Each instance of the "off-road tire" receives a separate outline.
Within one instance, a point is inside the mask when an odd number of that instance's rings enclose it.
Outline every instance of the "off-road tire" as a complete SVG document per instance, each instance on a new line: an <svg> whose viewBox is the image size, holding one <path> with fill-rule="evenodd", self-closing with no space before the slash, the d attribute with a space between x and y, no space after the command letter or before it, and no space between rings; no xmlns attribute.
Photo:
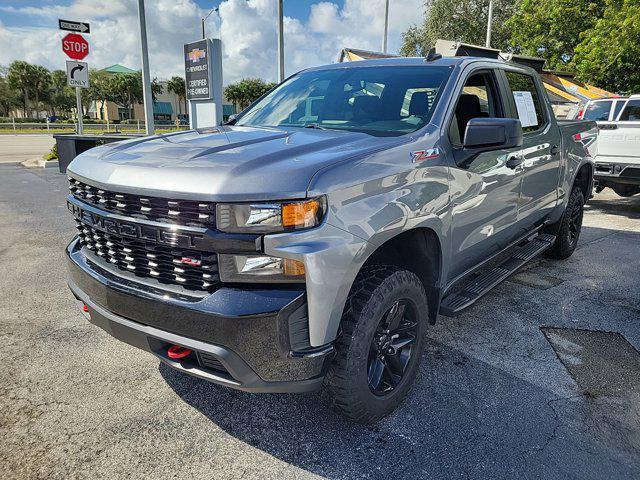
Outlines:
<svg viewBox="0 0 640 480"><path fill-rule="evenodd" d="M424 335L428 317L428 307L426 294L422 282L414 273L393 266L375 265L363 269L356 279L346 303L341 323L341 332L335 344L336 354L325 379L325 385L333 404L340 412L358 423L371 424L393 411L405 398L413 383L418 370L424 343ZM375 395L369 386L368 369L368 358L371 342L383 316L399 300L407 300L415 310L418 327L414 348L401 380L392 392L383 396Z"/></svg>
<svg viewBox="0 0 640 480"><path fill-rule="evenodd" d="M568 202L562 217L556 224L550 227L549 231L556 235L556 240L553 246L545 252L546 256L556 259L565 259L571 256L576 249L579 238L582 222L585 200L582 190L578 187L574 187L569 198ZM577 235L572 235L572 230L576 224L573 223L576 219L571 216L576 214L579 216L577 227Z"/></svg>

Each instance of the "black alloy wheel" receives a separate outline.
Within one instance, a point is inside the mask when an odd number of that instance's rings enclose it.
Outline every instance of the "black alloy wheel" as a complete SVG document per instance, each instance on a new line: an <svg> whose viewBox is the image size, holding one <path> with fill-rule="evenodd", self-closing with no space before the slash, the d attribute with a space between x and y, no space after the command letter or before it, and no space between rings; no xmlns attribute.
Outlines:
<svg viewBox="0 0 640 480"><path fill-rule="evenodd" d="M333 405L342 413L353 420L365 424L371 424L393 411L407 395L418 373L428 320L429 305L423 283L415 273L390 265L373 264L362 269L355 280L346 303L341 324L341 331L335 343L336 353L325 378L325 383Z"/></svg>
<svg viewBox="0 0 640 480"><path fill-rule="evenodd" d="M569 237L569 245L574 249L580 233L583 217L583 212L584 206L582 202L575 202L572 206L569 222L569 227L568 231Z"/></svg>
<svg viewBox="0 0 640 480"><path fill-rule="evenodd" d="M374 335L370 346L367 366L369 387L374 394L380 396L388 394L399 385L405 374L407 366L415 352L415 345L418 332L418 323L414 308L408 300L399 300L385 313L378 326Z"/></svg>

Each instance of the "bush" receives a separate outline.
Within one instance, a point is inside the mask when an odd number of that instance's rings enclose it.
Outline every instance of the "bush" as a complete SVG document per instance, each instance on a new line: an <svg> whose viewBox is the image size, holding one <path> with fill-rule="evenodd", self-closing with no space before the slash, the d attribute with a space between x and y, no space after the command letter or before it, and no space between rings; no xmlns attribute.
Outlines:
<svg viewBox="0 0 640 480"><path fill-rule="evenodd" d="M56 160L58 159L57 144L54 144L50 152L43 155L43 158L45 161Z"/></svg>
<svg viewBox="0 0 640 480"><path fill-rule="evenodd" d="M46 119L42 118L38 119L34 118L28 118L30 117L24 118L2 117L0 117L0 123L12 123L13 120L15 120L15 123L46 123Z"/></svg>

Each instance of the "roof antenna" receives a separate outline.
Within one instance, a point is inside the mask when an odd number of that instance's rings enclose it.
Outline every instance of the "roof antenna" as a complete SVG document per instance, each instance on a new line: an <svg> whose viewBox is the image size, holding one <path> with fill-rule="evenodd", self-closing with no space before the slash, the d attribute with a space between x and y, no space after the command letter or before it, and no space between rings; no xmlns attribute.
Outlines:
<svg viewBox="0 0 640 480"><path fill-rule="evenodd" d="M442 54L436 53L435 48L436 47L431 47L433 48L430 48L426 57L426 61L428 62L438 60L442 58Z"/></svg>

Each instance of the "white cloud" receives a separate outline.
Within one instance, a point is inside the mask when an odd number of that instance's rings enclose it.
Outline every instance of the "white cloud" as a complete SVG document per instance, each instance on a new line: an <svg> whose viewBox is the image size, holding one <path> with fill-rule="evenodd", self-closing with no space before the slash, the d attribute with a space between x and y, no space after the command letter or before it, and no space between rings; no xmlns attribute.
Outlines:
<svg viewBox="0 0 640 480"><path fill-rule="evenodd" d="M91 52L87 60L93 66L100 68L116 63L139 69L140 50L138 31L137 4L134 0L110 0L106 2L91 0L77 0L69 6L53 5L20 8L8 7L0 8L0 13L19 14L31 19L33 27L9 27L0 23L0 64L7 64L16 59L22 59L51 68L64 69L65 57L60 48L61 33L57 28L57 18L82 19L91 23L91 35L87 36L91 44ZM384 0L346 0L342 8L327 0L312 5L308 21L304 22L292 18L285 17L285 54L287 75L306 67L334 62L341 48L346 47L380 50L383 25ZM276 46L276 0L226 0L221 3L218 14L212 14L207 21L207 34L212 37L220 36L223 43L223 63L225 84L249 75L275 81L277 75ZM153 76L164 78L183 73L182 45L200 37L200 19L204 12L191 0L146 0L146 9L151 71ZM423 0L392 0L389 27L389 51L397 51L401 42L401 34L410 24L420 22L423 14Z"/></svg>

